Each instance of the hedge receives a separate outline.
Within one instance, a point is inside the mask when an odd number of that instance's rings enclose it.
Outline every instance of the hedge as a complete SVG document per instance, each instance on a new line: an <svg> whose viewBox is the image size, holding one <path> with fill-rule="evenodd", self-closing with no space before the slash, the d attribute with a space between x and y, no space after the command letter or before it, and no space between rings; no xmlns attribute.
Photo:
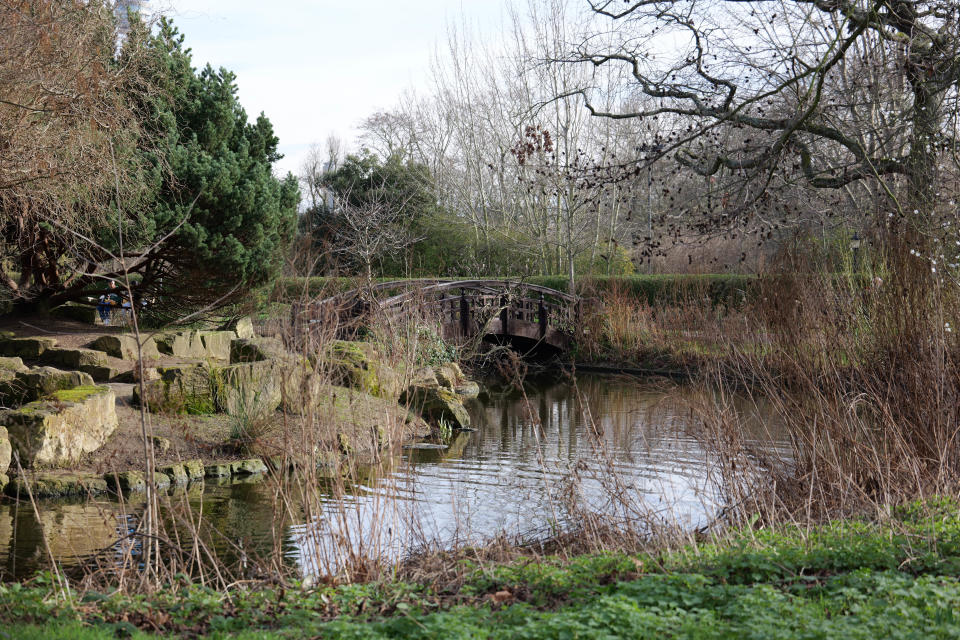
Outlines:
<svg viewBox="0 0 960 640"><path fill-rule="evenodd" d="M578 291L581 295L603 297L605 293L616 291L627 294L652 306L670 305L693 300L709 301L714 306L737 307L754 295L758 288L759 278L753 275L709 274L700 275L678 274L658 274L654 275L609 276L585 277L578 281ZM285 299L311 298L334 295L360 286L363 280L355 278L339 278L311 277L307 278L282 278L277 284L277 293ZM567 276L534 276L521 279L525 282L565 291L569 288ZM376 283L395 281L397 278L377 278Z"/></svg>

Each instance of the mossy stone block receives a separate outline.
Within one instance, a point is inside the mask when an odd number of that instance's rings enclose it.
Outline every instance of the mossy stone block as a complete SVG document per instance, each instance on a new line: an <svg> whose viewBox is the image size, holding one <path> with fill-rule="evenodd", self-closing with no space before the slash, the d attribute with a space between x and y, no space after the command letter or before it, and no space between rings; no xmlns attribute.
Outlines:
<svg viewBox="0 0 960 640"><path fill-rule="evenodd" d="M204 463L199 459L185 461L183 464L189 478L192 481L202 480L205 475Z"/></svg>
<svg viewBox="0 0 960 640"><path fill-rule="evenodd" d="M462 399L470 399L477 398L481 391L480 387L478 383L470 380L465 380L454 389L455 393Z"/></svg>
<svg viewBox="0 0 960 640"><path fill-rule="evenodd" d="M50 310L50 315L54 317L90 324L96 324L97 310L93 306L68 303Z"/></svg>
<svg viewBox="0 0 960 640"><path fill-rule="evenodd" d="M52 365L63 368L77 370L87 367L100 367L109 365L103 352L91 349L79 348L75 349L55 348L49 348L44 351L40 357L43 362Z"/></svg>
<svg viewBox="0 0 960 640"><path fill-rule="evenodd" d="M28 359L38 359L46 350L56 347L56 339L44 337L35 337L31 338L13 338L0 340L0 355L8 357L16 357Z"/></svg>
<svg viewBox="0 0 960 640"><path fill-rule="evenodd" d="M104 474L104 478L107 482L111 489L127 492L141 492L146 490L146 481L144 472L133 470L116 473L110 473Z"/></svg>
<svg viewBox="0 0 960 640"><path fill-rule="evenodd" d="M16 373L16 372L25 371L27 368L20 357L0 357L0 371L6 371Z"/></svg>
<svg viewBox="0 0 960 640"><path fill-rule="evenodd" d="M29 476L15 476L7 486L7 495L18 495L22 498L28 495L28 491L36 498L60 497L102 493L108 490L107 481L102 477L97 475L81 473L52 473L41 473Z"/></svg>
<svg viewBox="0 0 960 640"><path fill-rule="evenodd" d="M12 457L12 447L7 429L4 427L0 426L0 474L5 473L9 468Z"/></svg>
<svg viewBox="0 0 960 640"><path fill-rule="evenodd" d="M94 384L94 380L88 373L77 371L64 371L51 367L37 367L16 373L9 390L8 397L4 396L4 400L17 404L31 402L50 395L56 392L82 386L90 386Z"/></svg>
<svg viewBox="0 0 960 640"><path fill-rule="evenodd" d="M161 472L154 472L154 482L156 489L161 490L170 488L173 483L171 476Z"/></svg>
<svg viewBox="0 0 960 640"><path fill-rule="evenodd" d="M204 476L208 478L226 478L232 475L230 463L216 463L212 464L204 465Z"/></svg>
<svg viewBox="0 0 960 640"><path fill-rule="evenodd" d="M264 473L268 470L264 462L258 458L254 458L233 462L231 464L231 471L233 475L250 475Z"/></svg>
<svg viewBox="0 0 960 640"><path fill-rule="evenodd" d="M89 347L94 350L101 351L112 357L128 360L137 360L139 356L146 358L156 358L160 356L155 340L151 337L139 342L136 335L114 335L102 336L90 343Z"/></svg>
<svg viewBox="0 0 960 640"><path fill-rule="evenodd" d="M232 331L202 331L198 333L198 337L204 349L205 357L225 361L230 359L231 355L231 343L236 338L236 334Z"/></svg>
<svg viewBox="0 0 960 640"><path fill-rule="evenodd" d="M107 382L114 379L119 374L119 370L113 367L107 366L82 366L79 370L89 374L95 382Z"/></svg>
<svg viewBox="0 0 960 640"><path fill-rule="evenodd" d="M177 485L188 484L190 477L184 464L180 463L176 464L165 465L158 468L157 472L164 474L170 477L172 483Z"/></svg>
<svg viewBox="0 0 960 640"><path fill-rule="evenodd" d="M257 338L239 338L231 340L229 358L231 364L248 363L287 358L292 356L285 349L282 342L278 338L261 337Z"/></svg>
<svg viewBox="0 0 960 640"><path fill-rule="evenodd" d="M437 422L443 421L448 423L454 428L468 428L470 424L470 417L458 396L454 392L441 388L415 386L408 389L401 400L417 411L425 418L431 419Z"/></svg>

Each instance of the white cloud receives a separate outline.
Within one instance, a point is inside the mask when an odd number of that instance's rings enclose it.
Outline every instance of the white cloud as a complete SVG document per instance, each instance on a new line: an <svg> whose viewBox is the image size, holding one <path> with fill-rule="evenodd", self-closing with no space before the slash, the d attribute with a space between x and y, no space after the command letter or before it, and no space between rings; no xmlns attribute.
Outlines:
<svg viewBox="0 0 960 640"><path fill-rule="evenodd" d="M290 0L155 0L150 5L171 16L186 37L185 44L193 50L195 66L225 67L236 73L241 102L252 117L263 111L274 124L285 158L277 165L280 172L295 171L311 142L322 142L331 132L350 142L356 135L355 125L372 112L392 106L406 87L427 87L430 58L437 44L444 40L448 22L458 20L461 12L486 26L498 23L503 4L500 0L422 0L410 1Z"/></svg>

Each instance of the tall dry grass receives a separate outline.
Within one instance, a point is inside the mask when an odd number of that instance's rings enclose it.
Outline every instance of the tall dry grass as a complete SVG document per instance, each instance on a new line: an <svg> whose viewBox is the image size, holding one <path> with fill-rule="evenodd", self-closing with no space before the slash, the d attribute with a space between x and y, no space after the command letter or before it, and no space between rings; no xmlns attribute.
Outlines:
<svg viewBox="0 0 960 640"><path fill-rule="evenodd" d="M740 517L759 511L771 518L786 517L807 521L868 511L880 513L901 502L957 490L960 467L960 346L954 329L960 308L960 295L956 283L934 272L927 261L918 258L904 246L895 245L885 257L883 274L844 274L791 271L766 284L759 299L746 310L749 326L747 340L727 341L724 367L716 368L708 383L729 392L734 386L768 402L791 436L793 453L790 462L758 462L756 456L732 446L739 427L720 403L705 411L713 425L713 441L740 469L751 467L769 482L749 484L751 474L738 474L728 479L733 493L750 499L740 503Z"/></svg>

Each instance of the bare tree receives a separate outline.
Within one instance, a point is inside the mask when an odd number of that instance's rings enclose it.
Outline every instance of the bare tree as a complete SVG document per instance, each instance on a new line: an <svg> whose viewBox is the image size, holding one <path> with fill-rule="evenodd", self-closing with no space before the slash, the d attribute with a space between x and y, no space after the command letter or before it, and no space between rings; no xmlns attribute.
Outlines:
<svg viewBox="0 0 960 640"><path fill-rule="evenodd" d="M374 263L385 256L401 251L416 241L401 223L401 212L387 203L379 200L352 205L345 205L337 209L332 226L335 238L333 251L358 262L368 283L372 281L372 268Z"/></svg>
<svg viewBox="0 0 960 640"><path fill-rule="evenodd" d="M139 140L138 119L123 97L143 86L136 58L128 54L115 63L116 32L109 7L104 3L54 2L47 0L1 0L0 5L0 141L0 226L2 233L0 281L8 298L26 303L41 293L69 285L70 279L97 268L107 257L79 240L78 232L90 237L98 229L109 228L111 217L116 217L111 201L116 196L134 202L143 184L132 159Z"/></svg>
<svg viewBox="0 0 960 640"><path fill-rule="evenodd" d="M941 199L941 166L947 151L956 148L957 89L960 82L960 8L955 1L857 0L782 0L769 2L636 0L629 2L590 0L592 11L602 19L562 63L585 63L598 70L618 66L628 69L632 82L620 88L619 98L643 99L634 108L610 109L596 102L602 96L589 86L579 91L592 114L609 118L668 121L674 126L661 151L702 176L717 176L724 172L757 180L754 198L765 192L763 184L778 174L800 177L808 187L838 189L863 181L873 181L890 194L901 215L926 231ZM859 52L862 67L877 73L861 85L842 84L842 73L851 71Z"/></svg>

